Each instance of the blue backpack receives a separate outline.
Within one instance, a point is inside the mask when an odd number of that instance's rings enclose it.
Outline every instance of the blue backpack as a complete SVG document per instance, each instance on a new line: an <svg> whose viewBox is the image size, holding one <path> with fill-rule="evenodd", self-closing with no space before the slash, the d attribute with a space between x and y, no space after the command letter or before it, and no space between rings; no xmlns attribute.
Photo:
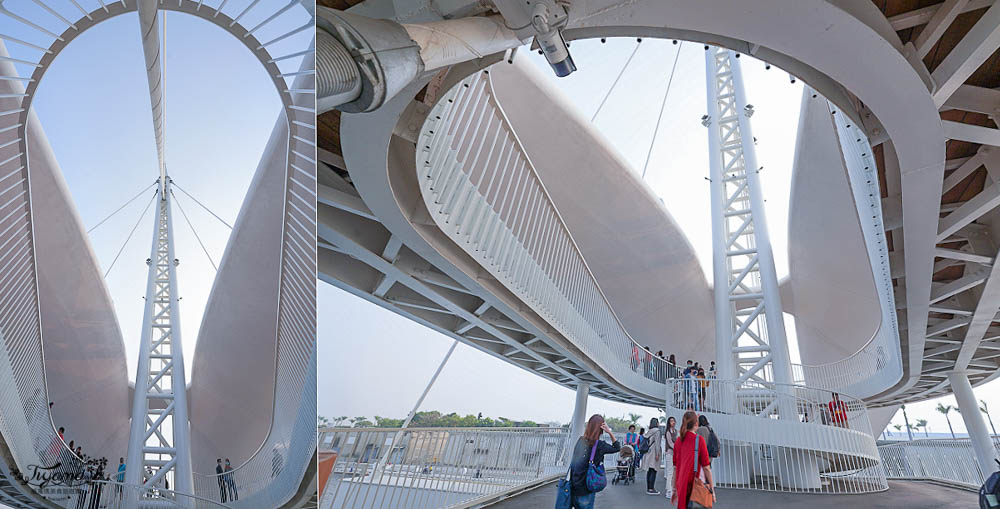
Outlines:
<svg viewBox="0 0 1000 509"><path fill-rule="evenodd" d="M1000 472L993 472L979 490L979 503L980 509L993 509L1000 508ZM999 467L1000 465L1000 460L995 460Z"/></svg>

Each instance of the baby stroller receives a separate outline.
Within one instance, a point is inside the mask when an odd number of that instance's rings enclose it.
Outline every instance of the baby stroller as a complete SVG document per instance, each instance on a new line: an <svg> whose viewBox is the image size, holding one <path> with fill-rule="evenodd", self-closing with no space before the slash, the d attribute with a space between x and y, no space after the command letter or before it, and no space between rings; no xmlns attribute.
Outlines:
<svg viewBox="0 0 1000 509"><path fill-rule="evenodd" d="M612 484L618 484L620 481L624 486L635 482L634 453L631 445L625 445L621 448L616 464L616 474L612 481Z"/></svg>

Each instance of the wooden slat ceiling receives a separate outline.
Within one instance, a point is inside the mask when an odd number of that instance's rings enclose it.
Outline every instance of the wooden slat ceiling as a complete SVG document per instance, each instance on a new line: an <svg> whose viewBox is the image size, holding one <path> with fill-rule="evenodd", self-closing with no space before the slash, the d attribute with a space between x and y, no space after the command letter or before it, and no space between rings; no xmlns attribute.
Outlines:
<svg viewBox="0 0 1000 509"><path fill-rule="evenodd" d="M961 13L927 54L923 61L929 71L933 72L936 68L982 16L987 8ZM960 183L942 196L942 205L964 202L983 190L988 181L985 167L980 167ZM981 87L992 88L1000 87L1000 51L996 51L965 83ZM940 0L873 0L874 4L889 18L918 9L941 4ZM941 112L941 119L996 128L994 121L982 114L953 110ZM946 147L946 159L957 159L974 155L979 148L979 144L955 140L949 140ZM933 281L950 281L963 276L965 265L957 265L940 270L934 274ZM921 25L896 32L904 44L917 38L926 25ZM884 164L877 158L880 174L884 174ZM884 184L884 175L880 175L880 181ZM891 251L892 245L890 241L889 246Z"/></svg>

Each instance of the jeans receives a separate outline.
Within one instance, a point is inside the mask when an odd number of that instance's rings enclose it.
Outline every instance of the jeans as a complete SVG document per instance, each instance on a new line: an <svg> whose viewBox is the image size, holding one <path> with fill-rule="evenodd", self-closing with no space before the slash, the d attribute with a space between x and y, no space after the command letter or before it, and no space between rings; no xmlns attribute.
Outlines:
<svg viewBox="0 0 1000 509"><path fill-rule="evenodd" d="M647 471L646 477L647 487L647 491L655 491L656 471L654 468L650 467Z"/></svg>
<svg viewBox="0 0 1000 509"><path fill-rule="evenodd" d="M583 495L571 495L571 509L593 509L594 507L595 493L590 493Z"/></svg>
<svg viewBox="0 0 1000 509"><path fill-rule="evenodd" d="M227 502L227 494L226 485L222 477L217 478L220 491L220 496L222 504Z"/></svg>

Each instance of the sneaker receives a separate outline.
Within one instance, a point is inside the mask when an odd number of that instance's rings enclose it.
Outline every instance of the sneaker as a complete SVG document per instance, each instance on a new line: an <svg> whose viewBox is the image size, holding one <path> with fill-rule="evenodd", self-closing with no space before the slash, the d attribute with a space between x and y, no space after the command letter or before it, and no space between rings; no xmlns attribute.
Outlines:
<svg viewBox="0 0 1000 509"><path fill-rule="evenodd" d="M647 494L650 495L659 495L660 493L659 491L651 490L647 490Z"/></svg>

